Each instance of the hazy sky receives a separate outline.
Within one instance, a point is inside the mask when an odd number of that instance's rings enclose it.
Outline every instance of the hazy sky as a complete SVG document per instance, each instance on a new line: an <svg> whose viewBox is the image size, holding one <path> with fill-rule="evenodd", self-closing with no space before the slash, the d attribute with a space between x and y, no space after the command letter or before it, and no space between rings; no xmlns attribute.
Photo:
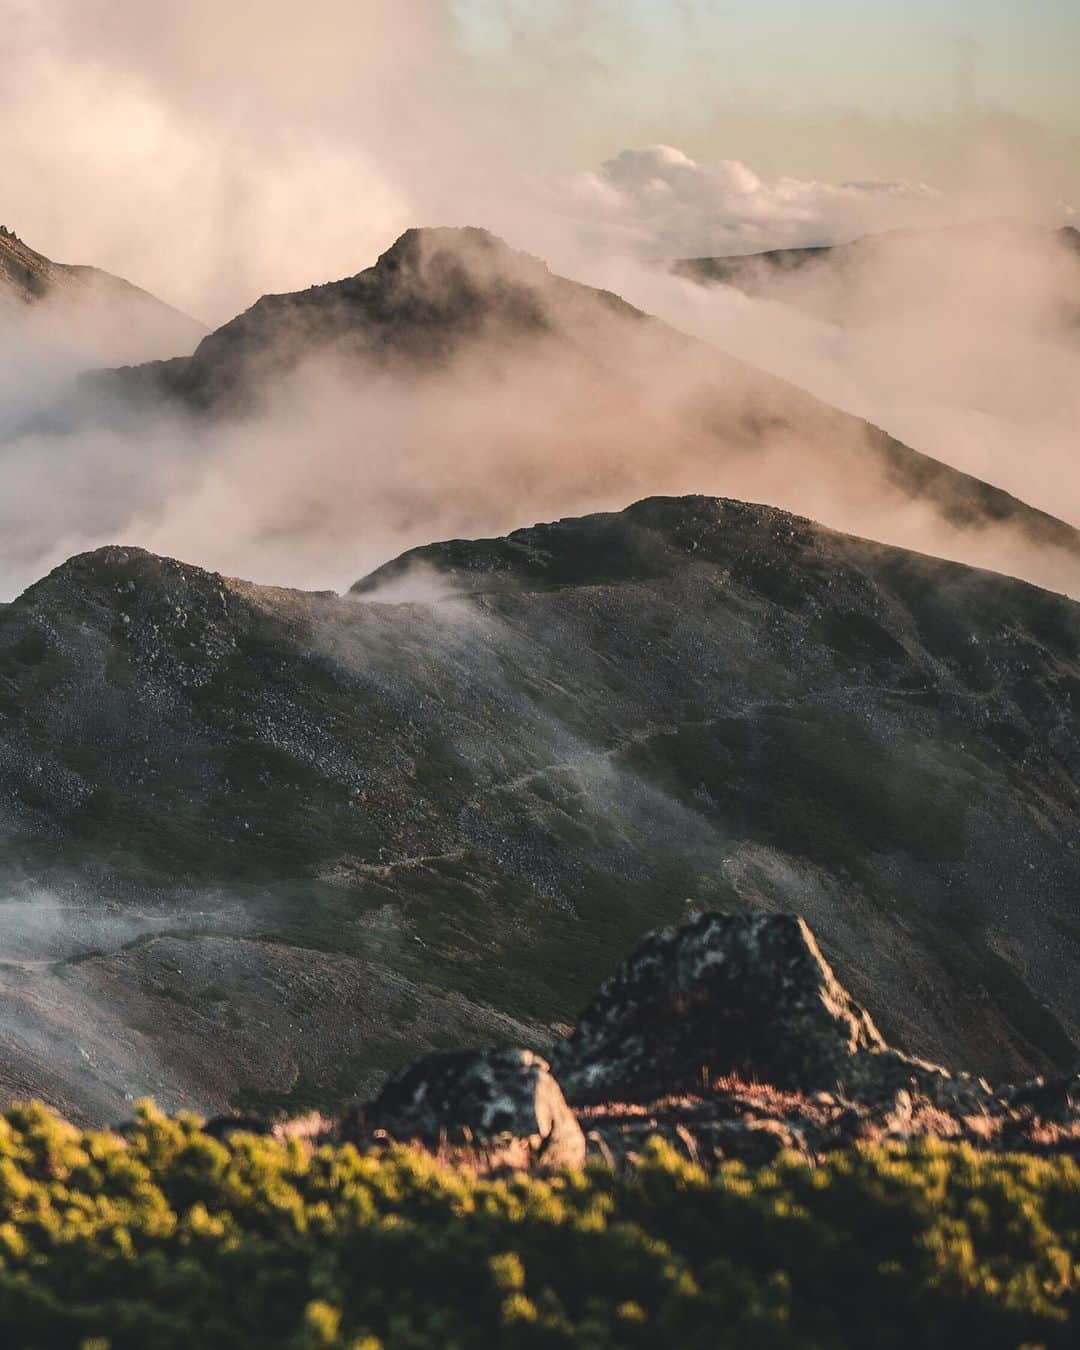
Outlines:
<svg viewBox="0 0 1080 1350"><path fill-rule="evenodd" d="M1073 87L1080 58L1080 7L1075 0L818 0L812 5L792 0L310 0L180 0L165 7L138 0L0 0L0 96L5 128L0 220L59 260L93 262L119 272L215 322L267 289L287 289L360 269L407 224L468 221L492 225L523 245L558 254L556 220L588 214L576 174L594 174L622 151L664 144L685 153L706 172L735 160L764 181L775 205L778 181L796 178L798 210L826 186L866 180L926 185L965 208L1062 218L1080 198L1080 102ZM845 211L801 218L800 233L781 230L774 242L890 225L892 216ZM693 245L684 213L651 236L636 217L629 236L640 250ZM764 227L732 246L769 246ZM894 223L906 223L908 202L900 193Z"/></svg>

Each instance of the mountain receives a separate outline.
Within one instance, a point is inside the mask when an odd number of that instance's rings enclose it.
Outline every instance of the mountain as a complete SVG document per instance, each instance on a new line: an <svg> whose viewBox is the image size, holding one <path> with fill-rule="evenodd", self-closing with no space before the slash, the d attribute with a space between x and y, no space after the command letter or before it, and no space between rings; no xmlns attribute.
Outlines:
<svg viewBox="0 0 1080 1350"><path fill-rule="evenodd" d="M9 229L0 225L0 318L20 318L31 312L49 311L61 320L78 320L94 324L99 330L101 362L124 359L125 354L157 349L166 354L189 351L207 332L201 324L129 282L97 268L56 263L29 247Z"/></svg>
<svg viewBox="0 0 1080 1350"><path fill-rule="evenodd" d="M579 286L552 275L540 260L514 251L486 230L470 229L409 229L372 267L352 277L293 293L263 296L254 306L203 339L192 356L99 374L96 380L119 396L166 398L196 410L226 413L250 409L270 385L318 354L391 363L396 359L420 368L448 362L465 344L481 340L507 342L551 333L557 325L597 337L611 314L633 321L644 316L614 295Z"/></svg>
<svg viewBox="0 0 1080 1350"><path fill-rule="evenodd" d="M941 271L950 269L964 253L999 255L1056 275L1062 304L1080 319L1080 270L1076 267L1080 248L1080 231L1068 226L1055 231L1008 220L959 224L935 229L892 230L840 244L770 250L751 254L681 259L672 263L673 272L704 285L725 284L756 298L767 298L789 303L835 323L859 317L862 310L879 317L882 298L881 274L896 269L899 285L895 294L890 287L888 298L895 314L896 303L916 305L939 295Z"/></svg>
<svg viewBox="0 0 1080 1350"><path fill-rule="evenodd" d="M426 434L448 440L436 457L460 462L461 479L434 495L430 518L459 520L463 532L477 532L480 498L491 492L499 501L490 511L502 522L525 484L534 508L565 509L567 501L619 505L642 491L677 493L706 489L799 510L831 525L988 564L1026 549L1039 555L1023 574L1067 588L1080 583L1080 534L1068 524L902 443L875 427L655 320L613 295L565 279L481 229L408 230L371 268L352 277L295 294L268 296L201 342L192 356L94 375L88 387L128 419L133 409L183 411L202 419L235 419L253 415L276 396L270 430L279 424L281 390L320 362L352 385L380 390L391 376L400 390L429 393L437 411L421 423ZM481 372L486 383L471 403L484 408L500 397L498 456L471 476L472 459L448 430L463 419L452 407ZM300 389L295 403L317 408L327 397L318 384ZM417 502L428 474L419 471L409 520L424 513ZM577 455L561 453L570 438L582 443ZM379 412L355 413L361 424Z"/></svg>
<svg viewBox="0 0 1080 1350"><path fill-rule="evenodd" d="M36 1093L81 1118L117 1119L142 1092L174 1107L325 1106L357 1099L417 1052L479 1041L548 1047L641 932L700 908L806 914L836 971L893 1042L916 1054L1002 1079L1073 1065L1080 1036L1080 799L1080 607L1012 579L840 535L770 507L690 496L647 499L624 511L559 521L490 540L448 542L413 551L339 595L258 587L134 549L111 547L70 559L0 612L0 816L7 831L0 1079L5 1095Z"/></svg>

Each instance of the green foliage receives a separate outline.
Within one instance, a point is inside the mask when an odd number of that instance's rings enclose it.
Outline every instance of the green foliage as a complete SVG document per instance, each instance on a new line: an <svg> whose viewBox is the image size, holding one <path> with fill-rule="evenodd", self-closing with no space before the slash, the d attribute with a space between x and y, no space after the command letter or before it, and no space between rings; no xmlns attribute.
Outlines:
<svg viewBox="0 0 1080 1350"><path fill-rule="evenodd" d="M145 1350L149 1347L346 1347L350 1350L545 1350L557 1347L761 1347L999 1347L1076 1345L1080 1294L1080 1169L1072 1160L980 1154L962 1146L875 1147L839 1154L812 1170L793 1158L756 1172L731 1162L711 1176L654 1142L627 1176L602 1169L538 1178L476 1179L405 1147L374 1155L240 1134L223 1144L203 1134L195 1118L169 1119L144 1105L127 1142L108 1133L83 1133L33 1104L0 1115L0 1344L13 1347Z"/></svg>

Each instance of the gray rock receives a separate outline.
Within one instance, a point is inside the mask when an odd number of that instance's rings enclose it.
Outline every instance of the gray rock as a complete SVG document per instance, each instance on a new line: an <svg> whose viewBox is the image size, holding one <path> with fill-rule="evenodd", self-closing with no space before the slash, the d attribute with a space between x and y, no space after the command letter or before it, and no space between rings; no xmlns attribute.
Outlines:
<svg viewBox="0 0 1080 1350"><path fill-rule="evenodd" d="M559 1167L583 1165L585 1158L585 1137L546 1061L530 1050L508 1049L427 1055L391 1080L365 1112L365 1124L400 1140L416 1140L428 1146L475 1146L504 1152L507 1163Z"/></svg>
<svg viewBox="0 0 1080 1350"><path fill-rule="evenodd" d="M838 983L803 919L789 915L735 915L708 913L679 928L652 934L602 987L555 1063L570 1101L634 1100L703 1087L720 1075L737 1074L788 1088L829 1091L853 1078L856 1056L888 1051L871 1018Z"/></svg>
<svg viewBox="0 0 1080 1350"><path fill-rule="evenodd" d="M642 1100L666 1094L707 1089L717 1078L732 1075L802 1092L838 1092L851 1101L891 1101L899 1092L916 1093L946 1111L970 1113L985 1110L992 1094L986 1082L967 1074L956 1075L888 1047L871 1018L837 981L804 920L794 915L733 915L712 913L650 935L600 991L557 1059L556 1070L571 1102L586 1104L614 1100Z"/></svg>

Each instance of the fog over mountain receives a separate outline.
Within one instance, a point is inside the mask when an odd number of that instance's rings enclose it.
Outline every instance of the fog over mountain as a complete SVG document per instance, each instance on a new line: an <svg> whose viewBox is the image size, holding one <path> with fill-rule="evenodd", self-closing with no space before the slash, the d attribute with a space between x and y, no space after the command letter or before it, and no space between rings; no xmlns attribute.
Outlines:
<svg viewBox="0 0 1080 1350"><path fill-rule="evenodd" d="M35 344L54 358L66 359L72 368L185 354L205 335L206 327L134 285L97 268L56 263L33 249L6 226L0 226L0 335L8 360L34 350Z"/></svg>
<svg viewBox="0 0 1080 1350"><path fill-rule="evenodd" d="M903 440L1075 521L1080 504L1074 461L1080 414L1080 235L1072 228L1056 230L1000 219L929 230L890 231L834 246L685 261L677 265L678 274L713 284L702 324L709 336L831 401L882 424Z"/></svg>
<svg viewBox="0 0 1080 1350"><path fill-rule="evenodd" d="M890 435L641 312L616 295L567 280L483 230L410 230L370 268L349 279L263 300L201 342L193 356L90 376L36 407L14 405L2 454L24 482L18 505L8 505L2 556L9 595L71 551L124 538L221 569L290 584L338 587L405 548L440 535L496 533L560 512L615 508L644 493L708 490L781 505L866 536L1002 570L1075 593L1076 537L1070 526L893 439ZM698 291L691 281L659 278L663 293Z"/></svg>
<svg viewBox="0 0 1080 1350"><path fill-rule="evenodd" d="M132 1350L259 1345L387 1350L783 1346L787 1350L1075 1346L1080 1161L1080 7L1067 3L725 5L712 0L180 0L0 0L0 1336L0 1346Z"/></svg>

